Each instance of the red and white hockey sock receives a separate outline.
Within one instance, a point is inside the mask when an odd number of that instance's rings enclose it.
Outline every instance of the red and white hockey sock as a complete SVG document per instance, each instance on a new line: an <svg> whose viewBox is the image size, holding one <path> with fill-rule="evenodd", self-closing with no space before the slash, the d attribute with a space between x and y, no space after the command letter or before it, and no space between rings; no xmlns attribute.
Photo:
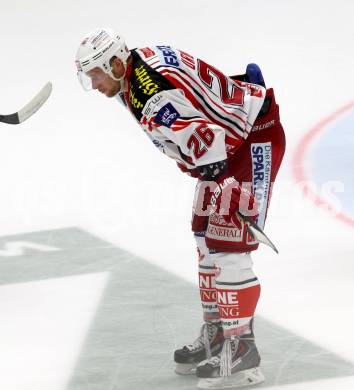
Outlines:
<svg viewBox="0 0 354 390"><path fill-rule="evenodd" d="M251 320L254 315L260 294L260 284L252 269L252 261L249 253L218 253L213 256L218 269L215 282L217 294L217 303L220 317L225 337L240 336L244 334L250 333L250 324Z"/></svg>
<svg viewBox="0 0 354 390"><path fill-rule="evenodd" d="M199 258L199 282L200 296L202 305L204 321L211 322L220 322L219 312L217 304L216 292L215 283L215 278L216 268L213 261L212 257L209 253L209 250L206 246L204 237L196 236L197 246Z"/></svg>

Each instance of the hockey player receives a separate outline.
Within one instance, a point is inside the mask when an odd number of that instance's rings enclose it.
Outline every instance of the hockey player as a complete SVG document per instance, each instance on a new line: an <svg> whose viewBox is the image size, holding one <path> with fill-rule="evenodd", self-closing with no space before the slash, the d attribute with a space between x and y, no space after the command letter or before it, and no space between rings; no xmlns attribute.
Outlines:
<svg viewBox="0 0 354 390"><path fill-rule="evenodd" d="M164 154L175 160L182 171L198 179L193 210L192 229L196 239L199 256L200 294L204 317L200 336L193 342L175 351L176 372L180 374L197 373L198 387L204 389L220 389L260 383L264 380L260 367L260 357L255 342L253 327L253 319L260 292L260 283L252 269L251 252L257 249L258 244L248 230L248 225L243 216L254 219L260 227L264 226L271 195L271 187L275 180L285 149L285 138L272 88L266 90L261 71L257 65L249 64L244 75L228 77L213 66L185 52L166 45L161 45L129 50L122 38L109 29L98 29L88 34L80 44L76 58L79 80L86 90L95 89L108 97L115 97L125 105L139 123L146 134Z"/></svg>

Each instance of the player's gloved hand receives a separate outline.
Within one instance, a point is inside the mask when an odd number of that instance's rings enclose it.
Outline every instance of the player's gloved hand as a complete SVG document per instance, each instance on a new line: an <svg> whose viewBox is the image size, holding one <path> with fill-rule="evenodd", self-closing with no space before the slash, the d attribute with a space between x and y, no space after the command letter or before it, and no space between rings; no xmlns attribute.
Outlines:
<svg viewBox="0 0 354 390"><path fill-rule="evenodd" d="M198 178L200 176L198 170L196 169L191 169L187 168L187 166L181 163L177 162L177 165L179 168L183 173L187 173L190 176L194 178Z"/></svg>
<svg viewBox="0 0 354 390"><path fill-rule="evenodd" d="M256 199L250 190L245 186L240 186L234 177L227 177L217 180L218 187L215 189L211 198L211 204L215 206L215 211L222 216L227 223L232 223L240 229L243 227L237 215L238 212L241 216L246 216L255 220L258 218L258 204Z"/></svg>

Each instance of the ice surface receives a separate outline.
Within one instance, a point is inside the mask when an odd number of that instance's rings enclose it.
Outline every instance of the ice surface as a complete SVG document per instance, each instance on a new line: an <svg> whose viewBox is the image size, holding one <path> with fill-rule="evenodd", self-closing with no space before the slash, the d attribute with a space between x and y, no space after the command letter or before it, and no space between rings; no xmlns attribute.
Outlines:
<svg viewBox="0 0 354 390"><path fill-rule="evenodd" d="M78 228L60 229L6 237L0 241L4 247L8 243L22 243L23 252L0 264L0 312L7 319L0 324L1 364L5 369L0 382L8 389L52 389L84 390L162 389L195 389L196 381L195 376L183 377L174 374L173 350L193 340L198 335L201 318L197 287L191 283ZM268 381L260 387L291 384L303 386L314 381L327 381L336 378L347 378L354 375L354 364L312 342L301 335L295 334L273 322L257 315L255 323L257 343L263 358L262 369ZM57 249L50 251L44 248L52 247Z"/></svg>

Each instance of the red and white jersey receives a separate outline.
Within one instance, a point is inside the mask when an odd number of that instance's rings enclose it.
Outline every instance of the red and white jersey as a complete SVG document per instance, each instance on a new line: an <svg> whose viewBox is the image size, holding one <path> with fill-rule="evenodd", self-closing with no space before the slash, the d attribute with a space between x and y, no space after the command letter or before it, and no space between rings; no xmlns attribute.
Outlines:
<svg viewBox="0 0 354 390"><path fill-rule="evenodd" d="M160 150L170 157L183 164L189 169L223 160L235 152L247 137L262 106L266 91L262 86L233 80L214 67L201 60L173 47L162 45L132 50L133 61L132 66L127 69L127 90L121 96L149 137Z"/></svg>

